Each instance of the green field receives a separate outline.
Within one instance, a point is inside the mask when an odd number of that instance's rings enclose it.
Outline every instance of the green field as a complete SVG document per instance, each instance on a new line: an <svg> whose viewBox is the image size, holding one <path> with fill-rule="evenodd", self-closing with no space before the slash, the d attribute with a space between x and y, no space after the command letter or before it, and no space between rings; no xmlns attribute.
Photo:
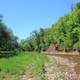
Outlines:
<svg viewBox="0 0 80 80"><path fill-rule="evenodd" d="M20 54L9 58L0 58L0 80L21 80L21 77L24 75L30 75L34 77L38 78L38 80L46 80L43 78L45 78L43 74L44 67L44 63L47 61L47 57L41 54L34 52L35 53L28 52L24 52Z"/></svg>

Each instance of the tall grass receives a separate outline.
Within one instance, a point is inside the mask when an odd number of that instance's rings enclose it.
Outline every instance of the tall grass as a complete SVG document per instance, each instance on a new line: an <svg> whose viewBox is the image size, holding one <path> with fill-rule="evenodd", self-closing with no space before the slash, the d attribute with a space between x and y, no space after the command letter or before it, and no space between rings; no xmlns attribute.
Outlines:
<svg viewBox="0 0 80 80"><path fill-rule="evenodd" d="M21 53L16 56L11 57L7 58L1 58L0 61L0 80L20 80L20 78L22 75L30 73L34 76L37 76L35 75L42 77L44 67L44 63L47 61L47 57L41 54L35 53L25 52L27 53L22 52L24 53Z"/></svg>

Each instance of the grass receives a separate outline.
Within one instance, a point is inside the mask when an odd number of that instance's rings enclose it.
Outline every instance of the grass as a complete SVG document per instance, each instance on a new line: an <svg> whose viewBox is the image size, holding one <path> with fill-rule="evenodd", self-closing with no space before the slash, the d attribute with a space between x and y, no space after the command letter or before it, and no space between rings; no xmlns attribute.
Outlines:
<svg viewBox="0 0 80 80"><path fill-rule="evenodd" d="M35 76L41 80L44 80L43 76L44 78L43 72L44 68L44 64L47 60L47 57L41 54L36 53L34 52L35 53L28 52L24 53L24 51L22 54L15 56L7 58L1 58L0 61L0 80L20 80L21 76L27 74L25 75L29 74L33 76Z"/></svg>
<svg viewBox="0 0 80 80"><path fill-rule="evenodd" d="M57 76L54 77L54 80L63 80L61 77L57 75Z"/></svg>

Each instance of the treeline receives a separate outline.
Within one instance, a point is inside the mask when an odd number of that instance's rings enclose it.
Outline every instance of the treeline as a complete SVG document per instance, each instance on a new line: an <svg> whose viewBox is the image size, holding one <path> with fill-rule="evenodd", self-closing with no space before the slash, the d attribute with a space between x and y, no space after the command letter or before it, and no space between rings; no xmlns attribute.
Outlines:
<svg viewBox="0 0 80 80"><path fill-rule="evenodd" d="M52 38L50 34L51 32L51 30L49 29L42 29L41 27L40 31L34 31L32 32L30 37L26 39L21 41L20 45L22 46L25 51L39 51L39 52L44 49L48 47L51 42L52 39L50 38Z"/></svg>
<svg viewBox="0 0 80 80"><path fill-rule="evenodd" d="M0 51L14 51L12 52L17 51L38 51L38 52L46 50L49 46L51 44L53 44L56 48L58 51L59 49L66 50L80 50L80 2L78 2L73 8L71 13L66 15L65 15L58 20L58 22L52 25L51 28L42 29L44 28L42 28L38 31L36 31L36 30L32 32L30 37L26 39L22 40L20 41L22 42L18 42L18 38L13 34L12 30L7 27L3 22L1 18L0 21Z"/></svg>
<svg viewBox="0 0 80 80"><path fill-rule="evenodd" d="M25 51L39 51L39 52L43 50L46 50L47 48L50 44L54 44L54 45L57 49L68 50L80 50L80 2L78 2L73 8L71 13L66 15L65 15L59 19L57 23L53 24L51 28L46 29L42 29L41 27L40 31L33 31L30 37L24 40L22 40L20 44Z"/></svg>

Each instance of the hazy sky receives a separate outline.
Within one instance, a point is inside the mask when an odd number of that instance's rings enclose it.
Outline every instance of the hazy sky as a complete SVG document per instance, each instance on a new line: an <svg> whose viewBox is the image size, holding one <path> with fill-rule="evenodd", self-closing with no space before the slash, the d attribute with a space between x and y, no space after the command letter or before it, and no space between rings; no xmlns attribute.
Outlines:
<svg viewBox="0 0 80 80"><path fill-rule="evenodd" d="M14 34L18 36L21 39L28 37L33 30L38 30L40 27L45 28L49 27L59 19L59 17L63 16L63 15L71 12L71 5L75 3L75 2L79 2L80 0L0 0L0 14L4 15L3 16L3 20L5 24L13 30Z"/></svg>

